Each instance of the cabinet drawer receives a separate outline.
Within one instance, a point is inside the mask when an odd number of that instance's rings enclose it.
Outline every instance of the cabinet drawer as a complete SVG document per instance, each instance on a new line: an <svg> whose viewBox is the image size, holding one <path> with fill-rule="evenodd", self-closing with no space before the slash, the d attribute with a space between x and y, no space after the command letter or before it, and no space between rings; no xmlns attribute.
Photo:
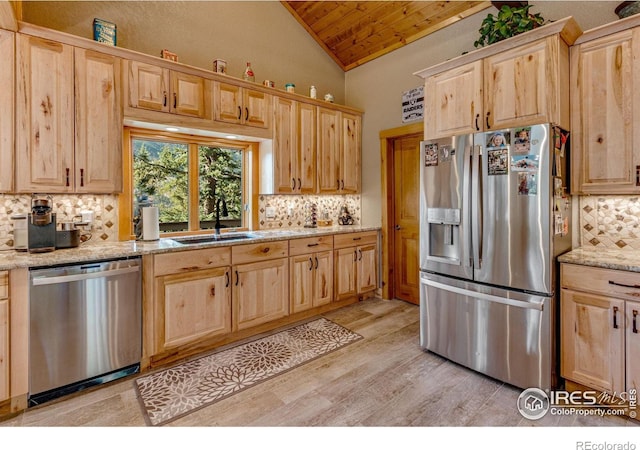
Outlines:
<svg viewBox="0 0 640 450"><path fill-rule="evenodd" d="M214 248L175 252L154 256L154 266L155 276L159 276L174 273L178 273L206 269L231 265L231 252L230 247L223 247L219 248Z"/></svg>
<svg viewBox="0 0 640 450"><path fill-rule="evenodd" d="M288 257L288 241L273 241L271 242L267 242L255 244L236 245L232 247L232 260L234 265L253 262L261 260L265 260L284 257Z"/></svg>
<svg viewBox="0 0 640 450"><path fill-rule="evenodd" d="M372 231L370 232L363 232L340 234L334 236L334 248L338 249L348 247L361 245L368 244L377 244L377 231Z"/></svg>
<svg viewBox="0 0 640 450"><path fill-rule="evenodd" d="M571 264L561 264L561 279L562 287L578 291L591 292L620 299L640 300L640 273Z"/></svg>
<svg viewBox="0 0 640 450"><path fill-rule="evenodd" d="M0 300L3 299L7 299L9 295L9 280L8 271L1 271L0 274Z"/></svg>
<svg viewBox="0 0 640 450"><path fill-rule="evenodd" d="M333 250L333 236L320 236L322 237L317 237L289 240L289 256L296 256L309 253L329 250Z"/></svg>

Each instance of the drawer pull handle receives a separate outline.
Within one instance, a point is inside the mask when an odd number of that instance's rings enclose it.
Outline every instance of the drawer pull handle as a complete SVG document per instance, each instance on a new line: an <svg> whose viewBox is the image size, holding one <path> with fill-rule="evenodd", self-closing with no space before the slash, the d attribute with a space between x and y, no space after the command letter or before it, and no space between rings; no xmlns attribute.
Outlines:
<svg viewBox="0 0 640 450"><path fill-rule="evenodd" d="M361 261L362 259L362 250L360 249L358 250L359 254L359 259L357 260Z"/></svg>
<svg viewBox="0 0 640 450"><path fill-rule="evenodd" d="M236 279L235 285L238 286L239 282L239 274L237 270L235 271Z"/></svg>
<svg viewBox="0 0 640 450"><path fill-rule="evenodd" d="M360 237L355 237L354 236L353 241L357 241L363 239Z"/></svg>
<svg viewBox="0 0 640 450"><path fill-rule="evenodd" d="M317 257L315 257L315 268L317 271L319 264L319 262Z"/></svg>
<svg viewBox="0 0 640 450"><path fill-rule="evenodd" d="M354 262L357 261L357 250L354 250Z"/></svg>
<svg viewBox="0 0 640 450"><path fill-rule="evenodd" d="M266 247L261 251L266 254L267 253L271 250L270 249L269 247Z"/></svg>
<svg viewBox="0 0 640 450"><path fill-rule="evenodd" d="M319 245L319 243L315 243L311 244L307 244L307 247L314 247Z"/></svg>
<svg viewBox="0 0 640 450"><path fill-rule="evenodd" d="M609 284L617 286L629 288L640 289L640 285L631 285L620 283L610 280L609 279Z"/></svg>
<svg viewBox="0 0 640 450"><path fill-rule="evenodd" d="M617 319L618 306L614 306L613 309L613 328L616 329L618 328Z"/></svg>
<svg viewBox="0 0 640 450"><path fill-rule="evenodd" d="M633 319L632 322L632 332L635 334L639 333L638 332L636 319L638 314L638 311L636 310L632 310Z"/></svg>
<svg viewBox="0 0 640 450"><path fill-rule="evenodd" d="M309 259L310 264L309 271L313 270L313 261L311 257Z"/></svg>

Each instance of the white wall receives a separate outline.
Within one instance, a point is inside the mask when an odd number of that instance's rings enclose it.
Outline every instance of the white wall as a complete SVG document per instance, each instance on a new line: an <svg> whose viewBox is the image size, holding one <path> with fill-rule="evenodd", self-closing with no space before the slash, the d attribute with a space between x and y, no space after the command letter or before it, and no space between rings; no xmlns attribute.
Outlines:
<svg viewBox="0 0 640 450"><path fill-rule="evenodd" d="M381 201L380 152L379 135L380 131L404 125L401 120L401 92L420 86L422 79L411 74L415 72L460 55L465 52L474 50L473 43L477 38L482 20L490 13L496 14L497 10L492 7L476 14L393 52L347 72L346 77L347 104L365 110L363 121L362 224L370 226L379 226L381 222ZM581 1L560 1L530 2L533 6L531 12L535 13L540 12L546 20L556 20L571 16L575 18L583 31L618 19L614 12L615 8L620 2L614 1L585 2Z"/></svg>
<svg viewBox="0 0 640 450"><path fill-rule="evenodd" d="M241 78L247 61L251 62L258 84L267 79L275 82L276 88L283 89L286 82L296 83L296 92L307 95L311 84L317 86L319 99L327 92L333 93L337 103L344 103L344 73L283 6L278 1L63 1L43 2L23 1L23 21L92 39L92 24L95 17L115 23L117 27L117 45L121 47L156 56L165 48L178 54L179 62L210 70L214 59L219 58L227 60L229 75Z"/></svg>

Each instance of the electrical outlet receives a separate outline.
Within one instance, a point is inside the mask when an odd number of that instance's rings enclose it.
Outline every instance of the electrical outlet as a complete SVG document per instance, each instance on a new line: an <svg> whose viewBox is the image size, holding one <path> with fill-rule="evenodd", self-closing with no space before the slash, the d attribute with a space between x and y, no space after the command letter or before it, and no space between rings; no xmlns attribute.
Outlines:
<svg viewBox="0 0 640 450"><path fill-rule="evenodd" d="M267 206L265 210L266 212L266 218L271 220L275 219L276 215L276 208L271 206Z"/></svg>
<svg viewBox="0 0 640 450"><path fill-rule="evenodd" d="M82 210L80 214L81 214L81 221L89 224L93 222L94 220L94 211L88 210Z"/></svg>

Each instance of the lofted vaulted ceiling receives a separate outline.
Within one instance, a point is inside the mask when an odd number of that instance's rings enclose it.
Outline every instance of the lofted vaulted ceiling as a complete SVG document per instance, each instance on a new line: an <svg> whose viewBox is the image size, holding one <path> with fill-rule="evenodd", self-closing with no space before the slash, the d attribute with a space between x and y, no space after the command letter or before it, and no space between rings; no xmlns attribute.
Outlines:
<svg viewBox="0 0 640 450"><path fill-rule="evenodd" d="M340 66L347 71L392 51L491 6L490 1L283 1L282 3L296 19Z"/></svg>

